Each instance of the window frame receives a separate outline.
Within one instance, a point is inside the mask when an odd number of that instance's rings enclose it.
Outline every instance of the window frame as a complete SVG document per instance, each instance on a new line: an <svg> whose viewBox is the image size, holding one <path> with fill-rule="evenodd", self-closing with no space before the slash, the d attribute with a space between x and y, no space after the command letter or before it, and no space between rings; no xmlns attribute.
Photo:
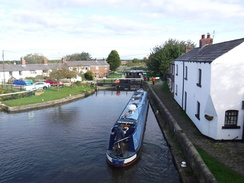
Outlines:
<svg viewBox="0 0 244 183"><path fill-rule="evenodd" d="M196 85L200 87L202 86L202 69L198 69L198 83Z"/></svg>
<svg viewBox="0 0 244 183"><path fill-rule="evenodd" d="M198 113L195 114L196 118L200 120L200 106L201 108L200 103L201 102L197 101L197 108L196 112Z"/></svg>
<svg viewBox="0 0 244 183"><path fill-rule="evenodd" d="M178 85L176 84L175 88L176 86L175 90L175 94L177 97L178 91Z"/></svg>
<svg viewBox="0 0 244 183"><path fill-rule="evenodd" d="M185 75L184 79L187 80L188 78L188 68L189 67L185 66Z"/></svg>
<svg viewBox="0 0 244 183"><path fill-rule="evenodd" d="M225 113L224 122L224 126L221 128L226 129L239 129L240 127L241 126L237 126L238 120L239 111L237 110L226 110Z"/></svg>

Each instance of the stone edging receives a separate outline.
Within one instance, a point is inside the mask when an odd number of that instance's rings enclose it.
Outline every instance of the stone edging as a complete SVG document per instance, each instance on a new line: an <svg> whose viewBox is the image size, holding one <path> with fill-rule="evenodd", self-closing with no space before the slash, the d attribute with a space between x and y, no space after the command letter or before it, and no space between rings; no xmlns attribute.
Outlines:
<svg viewBox="0 0 244 183"><path fill-rule="evenodd" d="M201 157L191 142L183 131L177 123L176 121L165 106L164 105L157 95L149 85L147 82L145 85L149 93L149 95L155 102L157 106L159 113L161 113L164 119L168 125L170 129L170 130L179 143L182 151L188 163L192 169L194 173L198 178L200 183L201 182L212 183L217 183L217 181L206 165L203 161Z"/></svg>
<svg viewBox="0 0 244 183"><path fill-rule="evenodd" d="M71 95L67 97L55 100L40 102L42 103L31 104L19 106L15 106L11 107L3 104L1 104L1 107L4 111L9 112L20 112L30 110L42 108L53 106L59 104L65 103L68 102L81 98L85 97L89 95L90 95L95 92L95 89L91 89L93 90L86 91L85 93L75 95Z"/></svg>

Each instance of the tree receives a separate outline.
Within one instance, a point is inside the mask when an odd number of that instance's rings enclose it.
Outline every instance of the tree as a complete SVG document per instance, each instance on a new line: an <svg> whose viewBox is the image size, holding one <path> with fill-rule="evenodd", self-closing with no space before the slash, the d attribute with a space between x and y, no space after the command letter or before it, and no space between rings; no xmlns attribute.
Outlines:
<svg viewBox="0 0 244 183"><path fill-rule="evenodd" d="M47 58L46 57L37 53L31 54L33 53L29 54L28 53L25 57L24 55L24 61L25 59L26 63L30 64L37 63L43 63L45 58L46 60Z"/></svg>
<svg viewBox="0 0 244 183"><path fill-rule="evenodd" d="M182 55L186 51L186 47L190 47L189 46L193 48L195 47L195 44L190 41L184 42L186 41L181 41L170 39L163 44L164 45L154 47L152 52L149 56L147 63L147 65L152 74L156 76L161 76L164 78L166 78L167 74L169 74L169 68L170 62Z"/></svg>
<svg viewBox="0 0 244 183"><path fill-rule="evenodd" d="M69 79L72 78L76 77L77 73L73 71L70 71L68 68L64 67L60 68L62 69L56 69L52 71L49 75L50 78L52 79L56 79L58 82L58 86L59 88L59 83L60 79L69 78Z"/></svg>
<svg viewBox="0 0 244 183"><path fill-rule="evenodd" d="M67 60L70 61L74 61L87 60L91 60L92 58L88 52L83 52L81 53L77 53L69 55L66 55Z"/></svg>
<svg viewBox="0 0 244 183"><path fill-rule="evenodd" d="M116 50L112 50L108 56L107 61L110 66L110 68L113 72L114 71L121 65L121 63L120 57L117 51Z"/></svg>
<svg viewBox="0 0 244 183"><path fill-rule="evenodd" d="M136 58L135 57L132 61L132 63L140 63L142 61L140 60Z"/></svg>
<svg viewBox="0 0 244 183"><path fill-rule="evenodd" d="M58 79L70 78L68 79L76 77L77 73L74 71L70 71L68 68L64 67L60 68L62 69L56 69L52 71L49 75L51 79L55 79L60 80Z"/></svg>

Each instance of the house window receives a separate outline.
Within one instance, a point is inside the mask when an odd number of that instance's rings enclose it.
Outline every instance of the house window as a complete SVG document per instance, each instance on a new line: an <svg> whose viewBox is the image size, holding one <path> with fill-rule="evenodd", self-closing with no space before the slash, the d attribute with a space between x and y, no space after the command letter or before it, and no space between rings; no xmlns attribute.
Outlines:
<svg viewBox="0 0 244 183"><path fill-rule="evenodd" d="M186 112L187 104L187 92L185 92L185 100L184 109Z"/></svg>
<svg viewBox="0 0 244 183"><path fill-rule="evenodd" d="M176 85L175 95L177 95L178 91L178 85Z"/></svg>
<svg viewBox="0 0 244 183"><path fill-rule="evenodd" d="M195 115L200 121L200 102L197 101L197 113Z"/></svg>
<svg viewBox="0 0 244 183"><path fill-rule="evenodd" d="M185 66L185 78L183 79L187 80L188 74L188 68L189 67Z"/></svg>
<svg viewBox="0 0 244 183"><path fill-rule="evenodd" d="M200 69L198 69L198 81L197 86L201 87L202 74L202 70Z"/></svg>
<svg viewBox="0 0 244 183"><path fill-rule="evenodd" d="M225 113L225 120L224 127L221 128L240 128L240 126L237 126L238 118L238 110L227 110Z"/></svg>
<svg viewBox="0 0 244 183"><path fill-rule="evenodd" d="M178 77L178 65L176 65L176 74Z"/></svg>

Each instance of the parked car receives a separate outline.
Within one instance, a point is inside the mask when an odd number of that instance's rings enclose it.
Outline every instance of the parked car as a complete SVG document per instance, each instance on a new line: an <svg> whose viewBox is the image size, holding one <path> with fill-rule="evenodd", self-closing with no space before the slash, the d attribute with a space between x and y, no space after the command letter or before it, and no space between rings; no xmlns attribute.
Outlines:
<svg viewBox="0 0 244 183"><path fill-rule="evenodd" d="M57 82L59 81L55 80L48 79L44 82L49 83L51 84L49 85L58 85L58 84L62 86L63 84L63 82L61 81Z"/></svg>
<svg viewBox="0 0 244 183"><path fill-rule="evenodd" d="M37 89L46 89L51 87L50 83L42 82L37 82L33 84L34 88Z"/></svg>
<svg viewBox="0 0 244 183"><path fill-rule="evenodd" d="M24 89L27 91L35 90L40 89L46 89L51 87L50 83L42 82L37 82L32 85L28 85L24 86Z"/></svg>
<svg viewBox="0 0 244 183"><path fill-rule="evenodd" d="M18 79L20 80L15 80L14 79L13 84L18 85L27 85L30 84L28 85L32 84L32 81L22 80L24 79Z"/></svg>

